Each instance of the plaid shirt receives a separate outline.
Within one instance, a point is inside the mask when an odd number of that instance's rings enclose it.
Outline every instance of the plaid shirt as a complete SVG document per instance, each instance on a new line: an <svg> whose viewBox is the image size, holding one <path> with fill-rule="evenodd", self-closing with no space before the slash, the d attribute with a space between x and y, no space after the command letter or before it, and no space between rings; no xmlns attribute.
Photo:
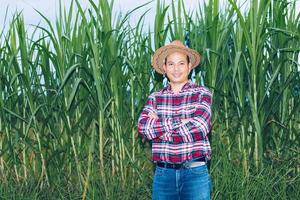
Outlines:
<svg viewBox="0 0 300 200"><path fill-rule="evenodd" d="M138 131L142 137L152 141L152 158L154 162L160 161L174 163L179 163L203 157L209 160L211 155L211 147L207 136L211 128L211 108L212 96L210 91L205 87L193 83L189 80L183 87L179 94L174 94L170 85L157 92L152 93L149 97L138 120ZM158 119L151 118L147 115L151 112L157 113ZM181 119L191 119L188 123L181 122Z"/></svg>

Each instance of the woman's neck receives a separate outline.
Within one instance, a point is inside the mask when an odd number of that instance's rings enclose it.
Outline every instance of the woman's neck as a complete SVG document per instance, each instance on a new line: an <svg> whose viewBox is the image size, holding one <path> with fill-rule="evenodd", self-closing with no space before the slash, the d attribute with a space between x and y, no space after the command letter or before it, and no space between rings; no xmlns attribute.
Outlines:
<svg viewBox="0 0 300 200"><path fill-rule="evenodd" d="M174 93L177 94L181 91L183 87L188 81L187 79L186 81L182 83L178 83L170 82L171 88Z"/></svg>

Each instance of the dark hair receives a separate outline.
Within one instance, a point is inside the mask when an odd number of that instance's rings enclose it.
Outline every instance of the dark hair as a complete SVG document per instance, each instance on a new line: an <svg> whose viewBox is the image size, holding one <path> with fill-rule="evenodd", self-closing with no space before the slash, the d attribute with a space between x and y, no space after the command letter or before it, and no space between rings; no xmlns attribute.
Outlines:
<svg viewBox="0 0 300 200"><path fill-rule="evenodd" d="M188 55L186 55L188 64L190 63L190 59ZM167 59L168 55L165 59L165 66L167 63Z"/></svg>

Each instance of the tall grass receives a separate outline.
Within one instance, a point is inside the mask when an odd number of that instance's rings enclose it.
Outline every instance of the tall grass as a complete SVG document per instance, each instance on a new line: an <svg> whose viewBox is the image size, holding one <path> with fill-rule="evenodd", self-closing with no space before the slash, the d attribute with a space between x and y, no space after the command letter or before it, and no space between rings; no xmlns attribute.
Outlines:
<svg viewBox="0 0 300 200"><path fill-rule="evenodd" d="M55 24L39 12L46 25L37 25L32 35L28 33L21 13L16 13L8 25L9 29L0 39L0 197L7 199L150 199L153 166L150 160L150 144L139 139L136 128L137 118L149 94L162 86L163 77L151 70L151 56L155 49L174 39L180 39L202 54L202 64L193 71L192 79L199 84L204 84L212 90L214 95L213 114L213 127L211 138L214 153L210 168L214 184L213 199L298 199L300 188L299 166L300 162L299 137L300 124L299 109L299 39L300 15L296 11L295 1L279 0L251 1L248 9L242 11L236 1L229 0L225 6L218 1L209 0L192 11L186 10L184 1L178 0L166 5L164 1L156 1L156 12L153 31L144 25L145 13L134 27L129 22L130 12L124 15L114 13L112 1L103 0L96 2L91 0L88 10L83 10L79 1L74 0L68 9L61 6Z"/></svg>

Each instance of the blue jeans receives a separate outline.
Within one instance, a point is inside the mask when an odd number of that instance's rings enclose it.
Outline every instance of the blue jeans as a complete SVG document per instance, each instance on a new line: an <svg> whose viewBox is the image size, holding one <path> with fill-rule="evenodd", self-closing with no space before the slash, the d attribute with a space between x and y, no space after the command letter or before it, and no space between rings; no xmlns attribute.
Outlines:
<svg viewBox="0 0 300 200"><path fill-rule="evenodd" d="M152 199L155 200L210 200L211 184L211 179L208 173L207 165L197 167L190 168L176 169L164 168L156 166L156 168L153 183Z"/></svg>

